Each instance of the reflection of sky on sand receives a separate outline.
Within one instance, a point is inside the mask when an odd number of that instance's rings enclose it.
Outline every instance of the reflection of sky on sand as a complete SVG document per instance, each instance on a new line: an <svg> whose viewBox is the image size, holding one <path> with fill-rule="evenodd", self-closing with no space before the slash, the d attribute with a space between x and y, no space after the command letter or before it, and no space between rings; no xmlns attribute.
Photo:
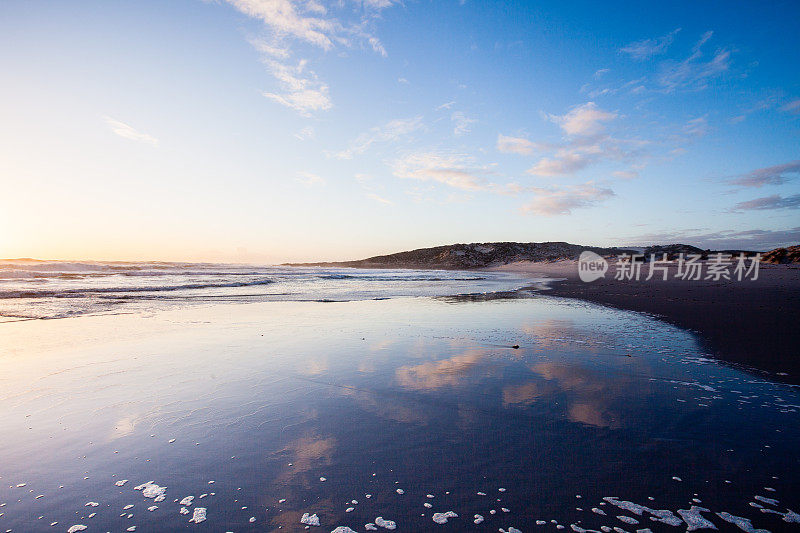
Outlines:
<svg viewBox="0 0 800 533"><path fill-rule="evenodd" d="M463 348L471 344L469 339L450 339L442 341L446 348L459 352L447 358L396 368L395 381L402 388L419 391L434 391L438 389L472 386L499 376L503 366L512 365L517 378L532 378L522 382L505 385L501 390L502 404L506 407L525 407L537 402L565 405L564 416L571 421L599 427L615 428L621 426L621 414L612 408L617 400L648 392L629 378L627 372L607 372L575 359L564 362L561 352L568 346L585 354L593 354L610 351L616 345L617 337L607 333L588 331L570 320L551 319L536 323L523 323L512 337L522 344L520 349L504 350L497 348ZM559 362L534 362L549 353L558 355ZM442 347L432 340L426 348L428 353L441 353ZM628 360L616 364L630 367L642 364ZM525 365L514 365L517 361Z"/></svg>
<svg viewBox="0 0 800 533"><path fill-rule="evenodd" d="M532 366L531 370L546 380L548 384L555 384L558 391L567 394L567 416L572 421L600 427L620 427L622 417L611 406L622 397L633 398L635 393L644 393L644 390L634 390L630 379L596 371L576 365L567 365L552 363L541 363Z"/></svg>
<svg viewBox="0 0 800 533"><path fill-rule="evenodd" d="M594 330L590 331L575 324L573 320L565 319L548 319L534 323L525 323L518 329L527 342L525 348L532 352L545 352L552 350L564 349L566 347L580 345L581 350L588 352L596 352L605 347L615 346L617 338L606 332Z"/></svg>
<svg viewBox="0 0 800 533"><path fill-rule="evenodd" d="M783 506L799 503L787 489L791 482L773 478L797 474L799 392L702 359L691 336L645 317L543 299L461 303L415 300L337 304L284 303L195 308L145 318L126 316L11 324L3 338L10 351L0 356L0 419L6 420L6 437L0 441L1 486L0 530L30 531L25 517L40 516L66 525L89 499L102 502L92 527L116 531L137 524L140 530L181 529L189 518L166 504L174 498L210 492L207 483L213 479L215 496L203 499L212 529L239 531L249 527L296 530L303 512L318 513L327 531L343 523L358 530L381 515L398 521L398 529L421 531L431 528L430 512L454 510L467 519L479 512L493 531L513 525L523 530L540 517L593 523L575 510L575 494L591 495L596 506L611 493L644 503L649 495L665 501L659 508L681 509L690 496L713 484L715 493L701 496L715 510L763 520L746 499L765 486L774 487ZM168 499L156 512L138 512L131 522L119 517L122 506L132 503L130 490L109 488L121 477L136 485L152 479L168 488ZM508 487L496 516L477 493L489 487ZM35 492L28 497L7 487L25 482ZM428 512L420 503L435 492L435 508ZM512 510L514 522L501 520L501 505ZM686 480L685 488L670 480L674 475Z"/></svg>
<svg viewBox="0 0 800 533"><path fill-rule="evenodd" d="M489 351L485 349L472 349L444 360L428 362L410 366L404 366L396 369L396 378L399 385L406 388L417 390L426 390L457 386L463 382L468 374L481 360Z"/></svg>

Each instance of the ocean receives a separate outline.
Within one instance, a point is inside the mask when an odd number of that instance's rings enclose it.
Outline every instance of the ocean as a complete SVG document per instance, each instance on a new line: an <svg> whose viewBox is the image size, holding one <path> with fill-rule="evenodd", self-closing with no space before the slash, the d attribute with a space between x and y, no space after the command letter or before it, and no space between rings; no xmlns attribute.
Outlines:
<svg viewBox="0 0 800 533"><path fill-rule="evenodd" d="M9 260L0 262L0 318L62 318L101 313L138 312L212 302L305 301L324 302L412 297L448 296L466 294L482 294L513 291L531 284L531 280L524 280L512 274L419 270L373 270L287 267L232 264L156 262L72 262L58 261Z"/></svg>

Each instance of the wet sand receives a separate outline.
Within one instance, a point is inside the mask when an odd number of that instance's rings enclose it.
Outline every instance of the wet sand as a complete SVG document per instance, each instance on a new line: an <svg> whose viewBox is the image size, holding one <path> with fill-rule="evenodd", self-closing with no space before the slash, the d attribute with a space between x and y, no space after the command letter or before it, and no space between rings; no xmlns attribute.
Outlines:
<svg viewBox="0 0 800 533"><path fill-rule="evenodd" d="M728 281L686 281L673 278L673 271L666 282L657 276L649 281L615 281L613 264L604 278L588 283L579 280L577 261L563 261L551 263L522 262L489 269L528 274L533 277L546 276L562 279L550 284L549 294L584 300L615 308L653 314L672 324L697 334L704 347L722 360L745 365L769 372L777 379L796 384L800 383L800 278L800 266L761 264L758 280ZM643 266L643 279L648 267Z"/></svg>
<svg viewBox="0 0 800 533"><path fill-rule="evenodd" d="M800 390L719 363L698 347L696 338L685 331L647 316L545 294L525 298L487 299L402 298L340 302L212 303L113 315L91 315L70 319L4 323L0 367L0 420L4 420L4 438L0 440L0 531L182 531L199 528L210 531L385 531L396 524L398 531L621 531L678 529L708 522L721 531L734 531L732 522L770 531L799 531Z"/></svg>

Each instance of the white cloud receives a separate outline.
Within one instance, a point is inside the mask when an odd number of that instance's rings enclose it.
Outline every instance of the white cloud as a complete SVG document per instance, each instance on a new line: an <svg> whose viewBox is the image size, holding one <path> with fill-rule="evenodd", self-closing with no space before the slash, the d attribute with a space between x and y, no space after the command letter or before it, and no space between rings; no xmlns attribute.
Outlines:
<svg viewBox="0 0 800 533"><path fill-rule="evenodd" d="M410 154L394 162L394 175L399 178L438 182L455 188L469 191L486 190L488 185L480 175L485 169L475 168L473 159L465 154L426 152Z"/></svg>
<svg viewBox="0 0 800 533"><path fill-rule="evenodd" d="M572 108L569 112L562 116L549 115L550 120L558 124L567 135L572 136L584 136L595 135L602 132L604 129L603 123L615 119L618 115L614 113L602 110L593 102L589 102Z"/></svg>
<svg viewBox="0 0 800 533"><path fill-rule="evenodd" d="M449 101L440 105L435 109L437 110L450 109L457 102L453 101Z"/></svg>
<svg viewBox="0 0 800 533"><path fill-rule="evenodd" d="M312 4L287 0L228 0L236 9L248 16L259 20L271 29L278 38L291 37L313 44L327 50L333 47L333 41L343 30L341 24L334 19L325 19L318 16L322 14L318 4Z"/></svg>
<svg viewBox="0 0 800 533"><path fill-rule="evenodd" d="M612 173L615 178L626 180L635 179L639 177L639 172L634 170L627 170L625 171L616 171Z"/></svg>
<svg viewBox="0 0 800 533"><path fill-rule="evenodd" d="M371 199L379 203L385 204L387 205L391 205L392 203L391 201L376 194L372 193L367 193L366 196Z"/></svg>
<svg viewBox="0 0 800 533"><path fill-rule="evenodd" d="M507 136L500 134L499 133L496 148L497 146L498 151L505 153L513 153L521 155L531 155L535 152L543 150L543 146L524 138Z"/></svg>
<svg viewBox="0 0 800 533"><path fill-rule="evenodd" d="M312 111L325 110L332 108L328 85L320 81L314 72L306 69L307 60L301 60L295 67L272 60L266 60L266 64L276 79L280 82L283 93L262 92L264 96L283 105L294 109L304 116L309 116Z"/></svg>
<svg viewBox="0 0 800 533"><path fill-rule="evenodd" d="M290 51L288 47L275 44L271 44L261 39L250 39L249 42L257 51L266 56L270 56L275 58L286 59L290 56Z"/></svg>
<svg viewBox="0 0 800 533"><path fill-rule="evenodd" d="M534 175L543 176L553 176L574 174L576 172L585 168L594 161L596 154L590 153L583 153L579 151L569 150L562 150L553 158L542 158L531 168L527 172Z"/></svg>
<svg viewBox="0 0 800 533"><path fill-rule="evenodd" d="M675 36L680 31L680 27L670 33L660 37L633 42L626 46L620 49L620 51L629 55L634 59L639 60L644 60L665 53L673 41Z"/></svg>
<svg viewBox="0 0 800 533"><path fill-rule="evenodd" d="M536 194L533 200L522 208L523 211L546 216L550 216L570 214L574 209L594 206L600 202L614 196L614 192L610 189L597 186L590 182L578 185L551 189L535 189Z"/></svg>
<svg viewBox="0 0 800 533"><path fill-rule="evenodd" d="M306 187L309 188L313 187L317 185L324 185L327 181L319 175L309 172L298 172L298 173L295 179L300 183Z"/></svg>
<svg viewBox="0 0 800 533"><path fill-rule="evenodd" d="M478 166L472 156L460 153L438 152L422 152L407 155L394 162L393 173L396 177L421 181L439 183L466 193L481 192L502 195L516 196L527 193L534 193L534 198L530 203L522 207L522 211L549 216L569 213L575 209L592 206L615 195L611 189L598 186L591 182L575 185L559 187L547 187L527 186L516 183L495 183L487 180L486 176L492 175L491 166ZM418 200L427 199L428 192L416 188L413 193ZM463 195L456 197L461 201L465 199Z"/></svg>
<svg viewBox="0 0 800 533"><path fill-rule="evenodd" d="M552 156L542 158L526 172L530 174L541 176L550 176L571 175L597 162L605 160L630 161L639 156L639 149L645 143L641 141L623 141L607 135L603 135L591 138L582 138L574 139L557 148Z"/></svg>
<svg viewBox="0 0 800 533"><path fill-rule="evenodd" d="M566 137L559 143L537 143L524 138L498 135L497 149L502 152L523 155L531 155L539 153L543 155L526 173L546 177L572 175L598 162L611 160L624 162L638 171L645 167L641 160L645 155L644 148L651 142L640 139L619 139L605 132L606 124L618 118L617 113L601 109L591 101L574 107L563 115L544 114L545 118L559 125ZM638 175L631 172L620 172L614 176L623 179L629 179ZM700 124L693 124L697 129Z"/></svg>
<svg viewBox="0 0 800 533"><path fill-rule="evenodd" d="M150 144L154 146L158 146L158 139L150 135L138 131L129 125L105 115L104 120L111 130L112 132L121 137L135 141Z"/></svg>
<svg viewBox="0 0 800 533"><path fill-rule="evenodd" d="M375 19L381 10L395 4L395 0L362 0L354 3L334 2L329 5L337 9L342 19L332 15L328 7L315 0L226 0L229 4L245 15L261 22L269 33L269 39L250 39L251 44L262 55L264 63L281 85L282 92L268 91L263 93L267 98L293 109L306 116L315 111L323 111L332 108L328 85L318 79L316 75L306 67L306 60L301 60L295 65L289 61L292 55L290 44L294 41L309 44L327 51L337 46L349 47L359 43L384 56L386 51L379 39L370 31L371 21Z"/></svg>
<svg viewBox="0 0 800 533"><path fill-rule="evenodd" d="M355 140L351 142L348 148L332 155L339 159L352 159L354 155L360 154L365 152L375 143L395 142L409 135L414 132L423 128L422 116L418 116L410 118L397 119L390 121L383 125L374 127L358 136Z"/></svg>
<svg viewBox="0 0 800 533"><path fill-rule="evenodd" d="M302 140L310 139L315 137L315 129L311 126L304 126L301 130L294 134L297 139Z"/></svg>
<svg viewBox="0 0 800 533"><path fill-rule="evenodd" d="M477 120L469 118L461 111L457 111L451 114L451 119L455 125L454 128L454 135L458 136L462 136L469 133L471 130L471 125L477 122Z"/></svg>
<svg viewBox="0 0 800 533"><path fill-rule="evenodd" d="M356 0L356 2L368 7L379 10L387 8L399 2L395 0Z"/></svg>

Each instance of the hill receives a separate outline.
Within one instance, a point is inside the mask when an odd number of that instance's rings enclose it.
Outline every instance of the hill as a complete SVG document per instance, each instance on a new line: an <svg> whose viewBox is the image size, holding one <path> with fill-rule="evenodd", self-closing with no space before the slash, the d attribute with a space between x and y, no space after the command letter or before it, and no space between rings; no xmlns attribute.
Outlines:
<svg viewBox="0 0 800 533"><path fill-rule="evenodd" d="M669 259L675 260L679 254L698 254L704 259L717 251L705 250L687 244L653 245L645 248L637 247L605 247L585 246L563 242L522 243L512 242L494 242L488 243L454 244L401 252L358 260L335 262L286 263L285 266L310 266L394 269L398 268L417 269L466 270L498 266L522 261L541 262L552 262L566 260L577 260L581 252L589 250L605 257L614 257L621 254L643 254L646 261L652 253L660 258L665 252ZM795 246L785 249L777 249L764 254L765 260L769 258L768 262L795 262L800 260L800 247ZM740 250L721 250L720 252L737 256L742 252L749 256L757 252Z"/></svg>
<svg viewBox="0 0 800 533"><path fill-rule="evenodd" d="M613 256L623 253L638 253L635 249L610 248L582 246L563 242L526 243L504 242L456 244L414 250L372 257L360 260L339 262L295 263L287 264L291 266L315 266L369 268L403 268L457 270L474 269L500 265L523 261L551 262L560 260L577 259L582 251L590 250L602 256Z"/></svg>

